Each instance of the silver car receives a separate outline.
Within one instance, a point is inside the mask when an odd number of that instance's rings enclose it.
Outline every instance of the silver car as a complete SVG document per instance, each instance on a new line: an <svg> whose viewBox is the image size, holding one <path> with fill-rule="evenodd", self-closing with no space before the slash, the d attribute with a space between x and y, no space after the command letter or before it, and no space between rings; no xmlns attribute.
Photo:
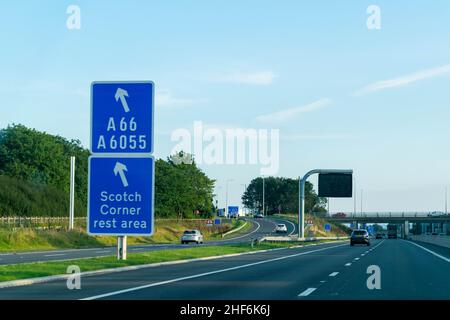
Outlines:
<svg viewBox="0 0 450 320"><path fill-rule="evenodd" d="M199 230L185 230L181 238L181 242L182 244L186 244L190 242L194 242L198 244L203 244L203 236Z"/></svg>
<svg viewBox="0 0 450 320"><path fill-rule="evenodd" d="M276 227L275 231L277 232L275 233L287 233L287 228L285 224L278 224Z"/></svg>

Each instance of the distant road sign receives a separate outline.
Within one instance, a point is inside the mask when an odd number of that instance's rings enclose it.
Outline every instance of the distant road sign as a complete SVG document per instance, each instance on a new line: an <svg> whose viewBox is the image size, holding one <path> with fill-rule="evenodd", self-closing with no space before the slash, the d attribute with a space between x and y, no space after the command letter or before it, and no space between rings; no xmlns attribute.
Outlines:
<svg viewBox="0 0 450 320"><path fill-rule="evenodd" d="M237 206L229 206L228 209L228 215L229 217L233 216L238 215L239 211L239 207Z"/></svg>
<svg viewBox="0 0 450 320"><path fill-rule="evenodd" d="M331 225L329 224L325 224L324 226L324 230L328 232L331 231Z"/></svg>
<svg viewBox="0 0 450 320"><path fill-rule="evenodd" d="M88 233L92 235L138 235L149 236L153 234L154 220L153 204L154 200L154 157L102 157L90 156L89 161L88 220Z"/></svg>
<svg viewBox="0 0 450 320"><path fill-rule="evenodd" d="M147 82L93 82L91 86L91 153L98 154L106 153L111 154L151 154L153 151L153 143L154 101L154 83L149 81Z"/></svg>
<svg viewBox="0 0 450 320"><path fill-rule="evenodd" d="M215 219L214 222L215 225L220 225L221 223L221 219Z"/></svg>
<svg viewBox="0 0 450 320"><path fill-rule="evenodd" d="M352 174L338 173L319 173L319 197L352 197Z"/></svg>

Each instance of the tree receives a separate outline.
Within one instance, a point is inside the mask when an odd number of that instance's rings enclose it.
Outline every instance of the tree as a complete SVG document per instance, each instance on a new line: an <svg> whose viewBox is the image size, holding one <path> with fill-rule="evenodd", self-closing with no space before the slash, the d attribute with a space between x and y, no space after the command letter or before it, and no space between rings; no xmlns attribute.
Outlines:
<svg viewBox="0 0 450 320"><path fill-rule="evenodd" d="M265 186L265 204L268 214L282 213L293 213L298 212L299 198L299 190L298 180L289 178L271 177L266 177L264 182ZM262 211L262 201L263 179L259 177L252 180L242 197L243 204L248 208L252 210ZM326 200L325 198L319 198L315 192L313 186L310 182L306 182L305 187L305 210L307 213L316 212L322 212L325 210Z"/></svg>
<svg viewBox="0 0 450 320"><path fill-rule="evenodd" d="M177 217L181 218L204 217L210 217L213 212L213 195L214 181L208 177L196 166L195 161L178 161L179 158L186 158L186 154L180 152L179 154L169 157L167 161L159 160L156 163L155 198L155 213L161 217Z"/></svg>
<svg viewBox="0 0 450 320"><path fill-rule="evenodd" d="M71 140L30 129L22 125L12 125L0 131L0 215L33 216L66 216L68 211L68 197L70 185L70 156L76 156L75 195L75 215L85 217L87 209L88 164L89 150L85 149L78 140ZM160 159L155 162L155 217L177 217L181 218L210 217L213 212L213 195L214 181L207 176L197 166L191 155L182 152L173 157L169 157L166 161Z"/></svg>
<svg viewBox="0 0 450 320"><path fill-rule="evenodd" d="M89 151L83 148L79 140L71 140L30 129L22 125L12 125L0 131L0 175L4 175L32 183L35 185L46 186L62 191L64 194L68 194L70 185L69 183L70 175L70 156L76 156L76 169L75 192L76 198L85 208L87 201L87 181L88 161ZM84 210L81 214L86 214Z"/></svg>

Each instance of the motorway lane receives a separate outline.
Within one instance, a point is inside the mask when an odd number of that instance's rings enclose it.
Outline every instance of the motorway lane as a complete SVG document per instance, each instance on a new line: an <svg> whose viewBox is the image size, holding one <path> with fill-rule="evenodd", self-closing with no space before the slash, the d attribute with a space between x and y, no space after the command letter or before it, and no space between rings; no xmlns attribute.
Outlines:
<svg viewBox="0 0 450 320"><path fill-rule="evenodd" d="M209 260L198 261L181 264L163 266L95 276L82 277L81 290L68 290L65 281L60 281L19 287L0 289L0 299L81 299L150 284L156 286L123 294L108 296L108 299L260 299L289 299L296 298L297 291L319 271L328 268L328 264L323 261L330 259L338 264L352 256L362 249L350 250L346 242L333 243L307 246L299 248L284 249ZM172 283L160 284L164 281L172 281ZM191 279L179 279L186 277L195 277Z"/></svg>
<svg viewBox="0 0 450 320"><path fill-rule="evenodd" d="M336 276L309 295L306 299L315 299L319 300L326 299L403 299L450 299L450 249L426 244L416 243L424 248L419 247L412 242L392 239L383 241L380 246L355 262ZM381 290L369 290L366 283L369 276L366 269L372 265L379 266L381 274ZM438 257L422 248L433 251L442 257Z"/></svg>
<svg viewBox="0 0 450 320"><path fill-rule="evenodd" d="M350 247L347 241L271 251L238 256L148 268L111 274L83 277L81 290L67 290L65 281L4 289L0 289L0 299L195 299L259 299L266 300L289 299L295 300L314 299L450 299L450 249L440 249L437 256L423 249L434 250L433 246L418 247L415 243L402 240L374 240L371 247L363 246ZM377 264L381 270L381 290L369 290L366 284L368 276L366 267Z"/></svg>
<svg viewBox="0 0 450 320"><path fill-rule="evenodd" d="M55 250L35 252L14 253L0 254L0 265L27 263L34 262L55 261L107 256L116 255L116 247L105 247L103 248L75 249ZM272 235L275 227L275 222L267 219L249 219L253 224L251 229L246 234L242 235L231 236L226 239L205 242L204 246L221 245L248 242L255 238L259 238L268 235ZM139 253L158 250L177 249L183 249L197 245L194 244L186 245L176 244L152 244L148 245L144 245L128 246L128 253ZM287 224L288 233L294 232L294 226L286 222L282 222ZM278 219L276 221L282 221Z"/></svg>

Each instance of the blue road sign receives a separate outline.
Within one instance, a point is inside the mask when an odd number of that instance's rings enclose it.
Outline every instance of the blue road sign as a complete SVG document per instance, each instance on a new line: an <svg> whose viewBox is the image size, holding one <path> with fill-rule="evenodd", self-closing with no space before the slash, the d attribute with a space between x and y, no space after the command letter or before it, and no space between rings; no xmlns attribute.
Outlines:
<svg viewBox="0 0 450 320"><path fill-rule="evenodd" d="M88 233L92 235L138 235L149 236L153 234L154 220L153 204L154 200L154 157L102 157L90 156L89 161L88 219Z"/></svg>
<svg viewBox="0 0 450 320"><path fill-rule="evenodd" d="M214 222L215 225L220 225L221 223L221 219L215 219Z"/></svg>
<svg viewBox="0 0 450 320"><path fill-rule="evenodd" d="M229 206L228 209L228 215L229 217L233 216L238 215L239 209L239 207L237 206Z"/></svg>
<svg viewBox="0 0 450 320"><path fill-rule="evenodd" d="M94 154L100 154L104 153L113 154L151 154L153 149L154 95L154 83L149 81L147 82L93 82L91 86L91 152Z"/></svg>
<svg viewBox="0 0 450 320"><path fill-rule="evenodd" d="M329 224L325 224L324 226L324 230L328 232L331 231L331 225Z"/></svg>

